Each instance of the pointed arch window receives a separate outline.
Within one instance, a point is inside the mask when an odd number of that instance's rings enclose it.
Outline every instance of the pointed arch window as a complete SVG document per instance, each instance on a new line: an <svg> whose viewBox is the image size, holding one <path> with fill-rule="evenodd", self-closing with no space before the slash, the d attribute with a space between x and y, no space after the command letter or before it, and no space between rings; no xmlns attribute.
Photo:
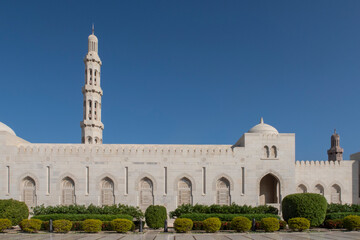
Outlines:
<svg viewBox="0 0 360 240"><path fill-rule="evenodd" d="M114 182L109 178L107 177L103 179L101 183L101 191L102 201L102 205L112 205L115 203L114 190Z"/></svg>
<svg viewBox="0 0 360 240"><path fill-rule="evenodd" d="M341 202L341 189L339 185L335 184L333 186L332 184L331 191L331 203L336 203L340 204Z"/></svg>
<svg viewBox="0 0 360 240"><path fill-rule="evenodd" d="M62 184L62 204L65 205L71 205L75 204L75 186L74 182L71 178L67 177L63 179Z"/></svg>
<svg viewBox="0 0 360 240"><path fill-rule="evenodd" d="M264 146L263 151L263 158L269 158L269 147L268 146Z"/></svg>
<svg viewBox="0 0 360 240"><path fill-rule="evenodd" d="M321 184L317 184L315 187L314 192L319 194L324 195L324 188Z"/></svg>
<svg viewBox="0 0 360 240"><path fill-rule="evenodd" d="M26 177L23 181L23 199L25 203L28 207L32 207L36 206L36 185L34 180L30 177Z"/></svg>
<svg viewBox="0 0 360 240"><path fill-rule="evenodd" d="M147 207L154 204L153 187L153 182L148 178L146 177L142 179L141 180L139 184L140 184L140 207L142 210L146 210Z"/></svg>
<svg viewBox="0 0 360 240"><path fill-rule="evenodd" d="M97 71L95 68L94 79L94 84L96 87L97 83L97 79L96 74L97 76Z"/></svg>
<svg viewBox="0 0 360 240"><path fill-rule="evenodd" d="M277 158L277 150L276 146L272 146L270 150L270 157L273 158Z"/></svg>
<svg viewBox="0 0 360 240"><path fill-rule="evenodd" d="M184 204L192 204L192 184L190 180L188 178L184 177L180 179L178 183L178 206L180 206Z"/></svg>
<svg viewBox="0 0 360 240"><path fill-rule="evenodd" d="M217 193L216 200L217 198L216 204L221 205L230 205L230 184L227 178L222 177L217 181L216 188Z"/></svg>
<svg viewBox="0 0 360 240"><path fill-rule="evenodd" d="M305 185L301 184L299 185L298 185L297 189L297 193L307 193L307 187Z"/></svg>

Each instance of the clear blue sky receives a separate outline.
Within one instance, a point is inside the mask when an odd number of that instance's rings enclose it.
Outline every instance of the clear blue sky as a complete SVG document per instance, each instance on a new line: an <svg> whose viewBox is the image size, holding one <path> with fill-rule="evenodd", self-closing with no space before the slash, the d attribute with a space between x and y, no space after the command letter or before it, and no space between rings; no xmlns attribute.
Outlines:
<svg viewBox="0 0 360 240"><path fill-rule="evenodd" d="M193 144L233 144L263 116L265 121L284 133L296 133L296 159L327 159L326 151L330 145L330 137L335 127L339 132L346 159L352 153L360 151L360 121L359 100L360 78L360 1L237 1L145 1L2 1L0 9L0 20L1 68L0 120L14 129L18 136L35 143L81 143L82 98L81 89L84 83L84 66L83 59L87 50L87 38L91 31L91 23L95 22L95 33L99 39L99 51L103 64L102 70L104 143Z"/></svg>

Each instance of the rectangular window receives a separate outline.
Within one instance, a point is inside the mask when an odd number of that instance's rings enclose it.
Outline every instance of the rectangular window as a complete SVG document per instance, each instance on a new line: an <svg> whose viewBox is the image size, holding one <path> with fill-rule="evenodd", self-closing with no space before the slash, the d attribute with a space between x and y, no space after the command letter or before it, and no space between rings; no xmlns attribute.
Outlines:
<svg viewBox="0 0 360 240"><path fill-rule="evenodd" d="M164 167L164 193L166 196L167 192L167 167Z"/></svg>
<svg viewBox="0 0 360 240"><path fill-rule="evenodd" d="M243 166L241 169L242 183L242 191L241 189L242 194L245 194L245 170Z"/></svg>
<svg viewBox="0 0 360 240"><path fill-rule="evenodd" d="M47 179L46 177L47 181L47 194L50 194L50 166L47 166Z"/></svg>
<svg viewBox="0 0 360 240"><path fill-rule="evenodd" d="M6 172L7 170L7 181L6 179L7 183L7 194L10 194L10 166L5 167L7 168Z"/></svg>
<svg viewBox="0 0 360 240"><path fill-rule="evenodd" d="M90 194L89 193L89 167L86 167L86 195Z"/></svg>
<svg viewBox="0 0 360 240"><path fill-rule="evenodd" d="M202 169L202 194L206 194L206 169L204 166Z"/></svg>
<svg viewBox="0 0 360 240"><path fill-rule="evenodd" d="M128 192L128 167L125 167L125 193L127 196Z"/></svg>

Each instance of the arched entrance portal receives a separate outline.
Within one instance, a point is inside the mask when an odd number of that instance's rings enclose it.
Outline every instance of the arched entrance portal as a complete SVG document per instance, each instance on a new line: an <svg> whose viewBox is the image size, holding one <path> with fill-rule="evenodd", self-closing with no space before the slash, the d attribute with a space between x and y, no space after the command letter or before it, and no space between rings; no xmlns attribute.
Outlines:
<svg viewBox="0 0 360 240"><path fill-rule="evenodd" d="M261 179L260 184L260 190L259 197L260 203L261 205L279 203L280 201L280 183L278 179L273 175L271 174L267 174Z"/></svg>

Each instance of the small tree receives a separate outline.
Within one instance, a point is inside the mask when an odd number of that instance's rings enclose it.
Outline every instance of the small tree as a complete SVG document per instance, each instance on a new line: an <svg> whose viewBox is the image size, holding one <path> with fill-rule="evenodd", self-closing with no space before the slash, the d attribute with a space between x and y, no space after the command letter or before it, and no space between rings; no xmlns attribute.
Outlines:
<svg viewBox="0 0 360 240"><path fill-rule="evenodd" d="M287 221L292 218L297 218L299 217L309 219L311 226L318 226L324 222L326 216L327 206L327 202L324 196L314 193L299 193L297 194L292 194L285 197L282 202L282 207L283 217L285 221Z"/></svg>
<svg viewBox="0 0 360 240"><path fill-rule="evenodd" d="M160 228L164 226L164 223L167 218L167 212L165 207L164 206L156 205L150 205L146 210L145 214L146 224L151 228L156 229Z"/></svg>

